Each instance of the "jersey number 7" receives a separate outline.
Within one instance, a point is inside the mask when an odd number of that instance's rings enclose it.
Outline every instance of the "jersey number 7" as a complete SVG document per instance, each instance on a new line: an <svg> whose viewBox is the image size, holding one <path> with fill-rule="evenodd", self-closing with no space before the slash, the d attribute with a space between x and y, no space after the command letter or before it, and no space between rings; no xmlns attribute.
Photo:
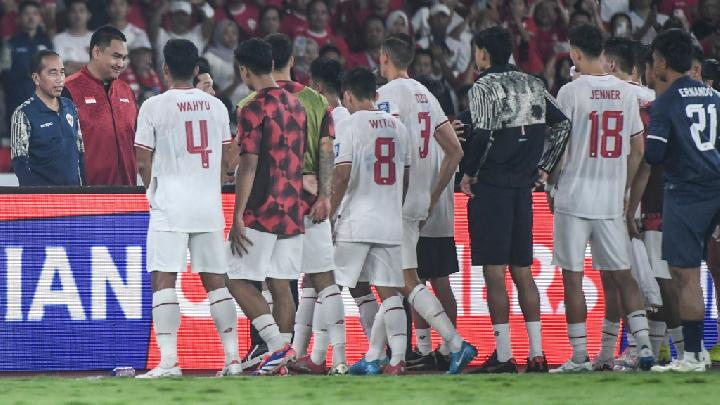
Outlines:
<svg viewBox="0 0 720 405"><path fill-rule="evenodd" d="M207 120L199 120L200 134L200 145L195 145L195 142L193 130L193 121L185 121L187 152L191 154L200 154L203 168L209 168L209 154L213 151L208 148L208 135Z"/></svg>

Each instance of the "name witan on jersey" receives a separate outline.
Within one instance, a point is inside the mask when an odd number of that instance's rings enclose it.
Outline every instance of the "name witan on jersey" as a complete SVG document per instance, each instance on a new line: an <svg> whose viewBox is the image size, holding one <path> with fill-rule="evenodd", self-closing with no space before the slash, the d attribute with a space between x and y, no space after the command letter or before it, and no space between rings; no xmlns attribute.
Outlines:
<svg viewBox="0 0 720 405"><path fill-rule="evenodd" d="M619 90L606 90L596 89L592 91L590 99L599 99L614 100L618 100L621 98Z"/></svg>
<svg viewBox="0 0 720 405"><path fill-rule="evenodd" d="M374 119L368 120L370 125L373 129L382 128L396 128L396 125L394 121L383 118L381 119Z"/></svg>
<svg viewBox="0 0 720 405"><path fill-rule="evenodd" d="M193 101L178 102L177 105L178 109L182 112L203 111L209 111L211 108L210 102L205 100L197 100Z"/></svg>
<svg viewBox="0 0 720 405"><path fill-rule="evenodd" d="M678 91L681 97L708 97L713 96L713 89L709 87L704 86L702 87L695 87L679 88Z"/></svg>

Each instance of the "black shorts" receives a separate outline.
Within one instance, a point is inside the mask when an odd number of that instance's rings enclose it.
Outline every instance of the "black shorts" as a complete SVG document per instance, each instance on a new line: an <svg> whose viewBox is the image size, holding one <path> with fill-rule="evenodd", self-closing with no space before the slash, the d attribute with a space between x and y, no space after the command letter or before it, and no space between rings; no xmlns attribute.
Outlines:
<svg viewBox="0 0 720 405"><path fill-rule="evenodd" d="M533 215L532 210L532 193L530 187L521 189L513 188L505 188L482 184L477 184L473 187L474 197L468 201L468 226L470 235L472 263L474 266L489 265L502 265L529 266L533 263L532 236Z"/></svg>
<svg viewBox="0 0 720 405"><path fill-rule="evenodd" d="M457 252L455 242L453 237L420 237L416 248L418 264L417 272L420 279L426 280L446 277L459 271Z"/></svg>
<svg viewBox="0 0 720 405"><path fill-rule="evenodd" d="M663 225L662 257L671 266L683 268L698 268L705 257L705 247L717 224L720 217L720 195L714 192L710 193L695 192L684 190L671 190L665 189L663 203Z"/></svg>

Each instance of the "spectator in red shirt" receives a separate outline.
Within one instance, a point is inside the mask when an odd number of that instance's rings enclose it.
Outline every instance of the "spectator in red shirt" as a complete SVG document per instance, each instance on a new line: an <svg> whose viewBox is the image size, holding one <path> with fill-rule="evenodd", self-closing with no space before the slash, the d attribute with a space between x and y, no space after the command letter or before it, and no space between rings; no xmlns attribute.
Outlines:
<svg viewBox="0 0 720 405"><path fill-rule="evenodd" d="M134 149L134 139L137 111L134 95L128 84L118 78L124 69L128 54L126 40L122 32L112 26L100 27L93 35L90 44L91 59L89 63L78 72L69 77L66 81L63 95L73 100L77 108L82 127L85 147L87 185L136 185L136 163Z"/></svg>
<svg viewBox="0 0 720 405"><path fill-rule="evenodd" d="M330 44L334 45L345 55L349 54L348 47L344 40L341 36L335 35L331 32L329 21L330 13L326 1L322 0L312 0L308 5L308 9L307 13L308 19L308 25L301 35L313 40L321 47Z"/></svg>
<svg viewBox="0 0 720 405"><path fill-rule="evenodd" d="M506 24L515 41L514 45L513 56L518 67L525 72L533 74L538 74L544 71L544 65L537 49L537 43L532 40L532 35L527 28L531 23L530 18L526 17L527 13L527 0L510 0L507 10Z"/></svg>
<svg viewBox="0 0 720 405"><path fill-rule="evenodd" d="M295 308L288 280L283 273L294 273L296 279L299 275L299 265L302 261L302 235L304 228L301 198L306 119L305 111L296 97L277 86L271 75L273 66L271 46L261 39L251 39L242 43L235 54L243 80L256 91L256 95L238 110L238 143L240 147L240 161L236 172L235 207L229 238L232 254L229 260L228 288L267 345L270 354L257 369L271 374L277 366L282 366L289 351ZM252 282L266 280L274 302L274 312L279 318L274 318L266 301ZM264 111L275 111L271 117ZM297 269L290 269L297 263Z"/></svg>
<svg viewBox="0 0 720 405"><path fill-rule="evenodd" d="M347 64L348 68L359 66L363 66L375 71L379 66L379 61L380 51L385 35L384 19L376 16L369 16L365 22L363 31L364 35L364 45L361 51L356 53L350 54L347 58Z"/></svg>
<svg viewBox="0 0 720 405"><path fill-rule="evenodd" d="M249 1L237 0L227 0L227 5L226 9L229 14L227 17L235 21L246 38L254 36L258 27L259 19L259 9L256 5ZM222 15L217 17L216 20L223 19Z"/></svg>
<svg viewBox="0 0 720 405"><path fill-rule="evenodd" d="M140 104L146 99L154 95L162 93L162 83L158 75L153 68L153 54L151 48L137 48L129 52L129 57L130 63L120 76L119 79L127 83L130 87L135 95L137 103Z"/></svg>
<svg viewBox="0 0 720 405"><path fill-rule="evenodd" d="M532 39L535 43L535 48L544 65L558 52L569 52L569 46L567 39L567 23L564 9L558 0L540 0L535 6L533 17L528 27L528 31L532 33Z"/></svg>
<svg viewBox="0 0 720 405"><path fill-rule="evenodd" d="M289 13L283 17L280 31L292 38L302 34L308 27L307 14L307 9L310 2L309 0L290 0L289 2L290 8Z"/></svg>
<svg viewBox="0 0 720 405"><path fill-rule="evenodd" d="M264 37L267 35L276 33L280 32L283 12L279 8L272 6L267 6L261 10L259 16L259 20L258 37Z"/></svg>

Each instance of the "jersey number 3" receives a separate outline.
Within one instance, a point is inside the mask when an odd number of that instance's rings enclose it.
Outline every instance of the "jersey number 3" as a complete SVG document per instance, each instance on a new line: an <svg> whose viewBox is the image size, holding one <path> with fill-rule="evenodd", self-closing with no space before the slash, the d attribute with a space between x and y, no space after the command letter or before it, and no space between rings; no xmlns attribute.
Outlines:
<svg viewBox="0 0 720 405"><path fill-rule="evenodd" d="M396 181L396 168L394 160L395 154L395 144L393 138L386 137L376 138L375 147L375 153L376 161L374 164L374 180L376 184L383 185L393 185ZM383 169L386 169L386 173L383 175Z"/></svg>
<svg viewBox="0 0 720 405"><path fill-rule="evenodd" d="M591 122L589 158L598 158L598 148L600 148L600 156L604 158L617 158L621 156L622 150L622 139L621 132L623 128L623 116L621 111L604 111L601 116L596 111L589 113L589 118ZM600 125L603 129L600 135ZM609 144L612 139L612 145Z"/></svg>
<svg viewBox="0 0 720 405"><path fill-rule="evenodd" d="M207 120L199 120L200 134L200 145L196 145L193 132L193 121L185 121L187 152L191 154L200 154L203 168L209 168L209 154L213 151L208 148L208 135Z"/></svg>

